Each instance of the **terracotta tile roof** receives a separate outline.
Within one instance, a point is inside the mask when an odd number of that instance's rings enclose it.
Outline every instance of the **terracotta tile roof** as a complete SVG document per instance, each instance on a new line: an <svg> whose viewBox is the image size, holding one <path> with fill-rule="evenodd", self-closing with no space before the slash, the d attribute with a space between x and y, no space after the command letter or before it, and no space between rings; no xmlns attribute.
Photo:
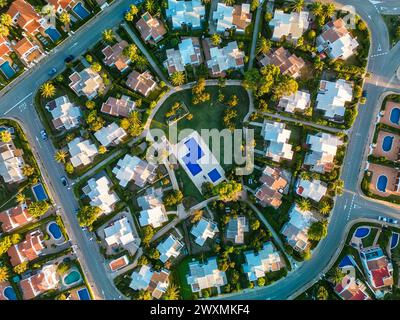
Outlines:
<svg viewBox="0 0 400 320"><path fill-rule="evenodd" d="M1 229L5 232L9 232L9 231L25 224L33 219L32 216L29 215L27 211L27 206L31 202L27 202L27 204L22 204L10 209L0 213L0 217Z"/></svg>
<svg viewBox="0 0 400 320"><path fill-rule="evenodd" d="M48 3L55 6L56 10L59 6L60 7L64 10L68 7L73 3L76 1L74 0L47 0Z"/></svg>
<svg viewBox="0 0 400 320"><path fill-rule="evenodd" d="M39 21L41 18L39 15L30 4L23 0L14 0L11 5L7 13L13 18L18 15L19 15L17 19L17 23L20 27L26 31L31 34L38 32L41 27Z"/></svg>
<svg viewBox="0 0 400 320"><path fill-rule="evenodd" d="M37 258L44 247L42 240L43 236L40 231L35 231L26 235L26 237L24 241L9 248L7 254L9 255L11 264L15 266L25 261L31 261Z"/></svg>
<svg viewBox="0 0 400 320"><path fill-rule="evenodd" d="M2 58L6 55L8 55L11 51L11 50L7 43L9 42L7 38L0 36L0 58Z"/></svg>

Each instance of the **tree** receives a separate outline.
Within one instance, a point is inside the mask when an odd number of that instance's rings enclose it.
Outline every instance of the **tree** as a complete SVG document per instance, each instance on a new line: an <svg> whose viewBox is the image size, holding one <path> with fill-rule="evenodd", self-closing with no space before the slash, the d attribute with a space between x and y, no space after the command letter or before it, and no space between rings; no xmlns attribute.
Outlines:
<svg viewBox="0 0 400 320"><path fill-rule="evenodd" d="M62 262L57 266L57 273L62 276L63 275L69 270L70 270L70 267L68 263Z"/></svg>
<svg viewBox="0 0 400 320"><path fill-rule="evenodd" d="M344 274L340 268L338 267L331 269L328 273L329 280L336 285L340 283L341 283L342 280L344 276Z"/></svg>
<svg viewBox="0 0 400 320"><path fill-rule="evenodd" d="M153 227L149 225L147 226L145 226L142 230L143 235L142 237L142 241L145 246L147 246L149 245L151 240L153 237L155 232Z"/></svg>
<svg viewBox="0 0 400 320"><path fill-rule="evenodd" d="M107 29L103 31L102 36L104 41L108 43L114 42L113 41L115 38L115 36L112 29Z"/></svg>
<svg viewBox="0 0 400 320"><path fill-rule="evenodd" d="M165 195L163 199L163 202L165 206L173 206L182 202L183 198L183 193L179 190L172 190Z"/></svg>
<svg viewBox="0 0 400 320"><path fill-rule="evenodd" d="M56 89L54 85L50 82L47 82L43 84L40 89L41 93L41 96L44 98L50 98L54 97L55 93L56 93Z"/></svg>
<svg viewBox="0 0 400 320"><path fill-rule="evenodd" d="M147 11L151 14L154 14L156 12L156 8L157 6L154 0L146 0L144 6L146 10Z"/></svg>
<svg viewBox="0 0 400 320"><path fill-rule="evenodd" d="M318 241L326 237L327 233L327 223L326 221L322 222L320 221L316 221L311 224L308 231L308 238L311 240Z"/></svg>
<svg viewBox="0 0 400 320"><path fill-rule="evenodd" d="M25 203L26 200L26 196L22 193L20 193L16 195L16 201L20 204Z"/></svg>
<svg viewBox="0 0 400 320"><path fill-rule="evenodd" d="M160 257L160 252L155 248L151 248L148 253L148 255L151 259L158 260Z"/></svg>
<svg viewBox="0 0 400 320"><path fill-rule="evenodd" d="M55 157L55 160L59 163L64 163L66 162L66 158L68 154L66 151L62 150L58 150L55 154L54 159Z"/></svg>
<svg viewBox="0 0 400 320"><path fill-rule="evenodd" d="M335 5L332 3L328 3L324 5L323 6L324 16L328 18L332 17L334 15L335 11Z"/></svg>
<svg viewBox="0 0 400 320"><path fill-rule="evenodd" d="M8 4L8 0L0 0L0 8L6 7Z"/></svg>
<svg viewBox="0 0 400 320"><path fill-rule="evenodd" d="M179 289L175 284L171 283L168 287L164 295L164 300L178 300L180 296Z"/></svg>
<svg viewBox="0 0 400 320"><path fill-rule="evenodd" d="M138 111L134 111L130 113L128 117L121 120L120 125L125 131L126 131L133 137L139 136L142 132L143 128L139 113Z"/></svg>
<svg viewBox="0 0 400 320"><path fill-rule="evenodd" d="M71 162L67 162L65 165L65 169L68 174L72 174L74 171L74 167Z"/></svg>
<svg viewBox="0 0 400 320"><path fill-rule="evenodd" d="M301 199L297 201L297 204L300 210L303 211L309 211L311 208L311 204L309 200L304 198L301 198Z"/></svg>
<svg viewBox="0 0 400 320"><path fill-rule="evenodd" d="M265 285L265 278L263 277L261 277L257 279L257 282L258 286L262 287L263 286Z"/></svg>
<svg viewBox="0 0 400 320"><path fill-rule="evenodd" d="M282 75L278 77L278 78L273 89L273 92L274 96L277 100L281 98L283 95L288 96L294 93L298 90L298 85L297 81L289 76L285 75Z"/></svg>
<svg viewBox="0 0 400 320"><path fill-rule="evenodd" d="M126 47L125 47L123 51L123 55L128 58L129 58L133 63L138 55L138 48L135 44L131 44Z"/></svg>
<svg viewBox="0 0 400 320"><path fill-rule="evenodd" d="M8 27L4 25L0 24L0 36L7 37L9 34L9 27Z"/></svg>
<svg viewBox="0 0 400 320"><path fill-rule="evenodd" d="M267 39L264 37L262 37L258 40L257 45L257 52L258 54L262 53L263 54L267 54L270 52L271 46L271 42Z"/></svg>
<svg viewBox="0 0 400 320"><path fill-rule="evenodd" d="M142 257L141 255L137 262L137 265L140 266L149 264L149 262L146 256L142 255Z"/></svg>
<svg viewBox="0 0 400 320"><path fill-rule="evenodd" d="M87 116L86 121L90 128L90 130L94 131L95 132L99 130L104 126L105 122L104 118L99 115L98 116L97 110L92 110Z"/></svg>
<svg viewBox="0 0 400 320"><path fill-rule="evenodd" d="M242 190L242 184L235 181L235 180L232 180L228 181L224 181L213 187L213 193L219 196L220 200L227 202L230 201L236 201L239 197Z"/></svg>
<svg viewBox="0 0 400 320"><path fill-rule="evenodd" d="M229 101L228 102L228 106L230 107L234 107L238 105L239 101L238 97L236 95L232 95Z"/></svg>
<svg viewBox="0 0 400 320"><path fill-rule="evenodd" d="M9 274L8 268L5 266L0 266L0 283L8 280Z"/></svg>
<svg viewBox="0 0 400 320"><path fill-rule="evenodd" d="M0 256L1 256L5 253L6 253L9 248L13 245L10 236L6 236L2 238L0 238Z"/></svg>
<svg viewBox="0 0 400 320"><path fill-rule="evenodd" d="M331 183L330 188L332 190L338 195L342 195L344 191L344 181L340 179L338 179Z"/></svg>
<svg viewBox="0 0 400 320"><path fill-rule="evenodd" d="M250 9L252 11L258 10L257 9L259 6L259 0L251 0Z"/></svg>
<svg viewBox="0 0 400 320"><path fill-rule="evenodd" d="M98 150L99 154L105 154L107 152L107 148L105 146L101 145L102 146L99 146Z"/></svg>
<svg viewBox="0 0 400 320"><path fill-rule="evenodd" d="M151 291L145 290L141 290L137 293L136 300L152 300L152 296L150 292Z"/></svg>
<svg viewBox="0 0 400 320"><path fill-rule="evenodd" d="M96 106L94 101L90 100L87 100L85 103L86 108L90 110L95 108L95 106Z"/></svg>
<svg viewBox="0 0 400 320"><path fill-rule="evenodd" d="M102 67L100 64L101 63L95 62L93 64L92 62L91 68L93 71L99 73L101 71Z"/></svg>
<svg viewBox="0 0 400 320"><path fill-rule="evenodd" d="M39 218L40 217L48 211L50 207L50 204L46 201L35 201L37 202L32 202L29 206L27 210L30 215L35 218Z"/></svg>
<svg viewBox="0 0 400 320"><path fill-rule="evenodd" d="M329 294L327 290L324 286L319 286L318 288L317 295L317 299L320 300L328 300L329 296Z"/></svg>
<svg viewBox="0 0 400 320"><path fill-rule="evenodd" d="M23 272L27 271L28 267L28 261L24 261L26 262L23 262L15 266L13 269L15 273L20 274L25 273Z"/></svg>
<svg viewBox="0 0 400 320"><path fill-rule="evenodd" d="M328 201L321 201L320 203L319 212L324 215L328 215L330 212L332 208L331 207L331 206Z"/></svg>
<svg viewBox="0 0 400 320"><path fill-rule="evenodd" d="M304 0L295 0L291 6L291 9L296 12L301 12L304 6Z"/></svg>
<svg viewBox="0 0 400 320"><path fill-rule="evenodd" d="M235 4L236 0L224 0L224 3L228 6L233 6Z"/></svg>
<svg viewBox="0 0 400 320"><path fill-rule="evenodd" d="M256 91L260 83L261 79L261 75L257 69L253 68L252 69L245 71L243 85L245 89Z"/></svg>
<svg viewBox="0 0 400 320"><path fill-rule="evenodd" d="M255 231L259 229L260 227L260 222L257 218L257 220L254 220L251 224L251 230Z"/></svg>
<svg viewBox="0 0 400 320"><path fill-rule="evenodd" d="M32 166L28 165L24 165L22 169L22 173L25 177L29 177L33 175L35 173L35 169Z"/></svg>
<svg viewBox="0 0 400 320"><path fill-rule="evenodd" d="M317 17L320 17L324 15L324 11L323 4L321 2L317 1L312 4L311 12Z"/></svg>
<svg viewBox="0 0 400 320"><path fill-rule="evenodd" d="M179 86L185 83L185 74L182 72L175 72L170 76L170 80L173 86Z"/></svg>
<svg viewBox="0 0 400 320"><path fill-rule="evenodd" d="M60 22L67 26L68 25L70 24L71 20L70 14L68 12L64 11L63 11L60 16L59 18Z"/></svg>
<svg viewBox="0 0 400 320"><path fill-rule="evenodd" d="M78 211L77 216L79 223L81 227L87 227L91 228L94 222L97 220L101 213L101 209L97 206L93 206L85 205Z"/></svg>
<svg viewBox="0 0 400 320"><path fill-rule="evenodd" d="M139 10L134 4L131 4L129 8L129 12L134 16L136 16L138 14Z"/></svg>
<svg viewBox="0 0 400 320"><path fill-rule="evenodd" d="M11 134L8 130L5 130L0 132L0 140L5 143L9 143L12 139L12 135Z"/></svg>
<svg viewBox="0 0 400 320"><path fill-rule="evenodd" d="M4 26L8 27L12 26L13 23L12 18L9 14L5 13L1 15L0 20L0 24Z"/></svg>
<svg viewBox="0 0 400 320"><path fill-rule="evenodd" d="M124 17L126 21L131 22L134 20L134 14L133 16L131 12L126 12L125 16Z"/></svg>
<svg viewBox="0 0 400 320"><path fill-rule="evenodd" d="M145 71L148 67L148 62L146 58L142 55L137 55L134 61L135 65L135 68L140 71ZM159 85L162 89L163 85L165 86L165 83L161 81L159 84Z"/></svg>
<svg viewBox="0 0 400 320"><path fill-rule="evenodd" d="M211 38L210 39L212 44L215 46L218 46L221 42L221 38L219 34L215 33L211 36Z"/></svg>
<svg viewBox="0 0 400 320"><path fill-rule="evenodd" d="M203 215L203 211L201 210L195 210L194 212L193 210L192 216L191 223L195 223L201 220L201 219Z"/></svg>

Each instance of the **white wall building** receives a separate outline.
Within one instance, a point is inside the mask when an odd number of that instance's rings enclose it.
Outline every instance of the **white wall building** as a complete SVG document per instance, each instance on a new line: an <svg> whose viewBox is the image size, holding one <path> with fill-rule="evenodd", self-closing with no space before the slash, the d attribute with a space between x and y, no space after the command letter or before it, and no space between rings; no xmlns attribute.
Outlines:
<svg viewBox="0 0 400 320"><path fill-rule="evenodd" d="M96 180L95 178L89 179L86 186L82 189L85 194L91 199L90 204L91 206L95 206L101 208L102 212L106 214L110 213L114 210L114 206L119 200L119 199L116 193L110 190L111 185L111 181L105 176L104 176Z"/></svg>
<svg viewBox="0 0 400 320"><path fill-rule="evenodd" d="M265 141L267 141L268 145L266 149L266 156L272 158L273 161L278 162L282 159L292 160L293 156L292 145L288 143L291 134L291 130L285 129L285 124L280 122L272 122L264 121L262 131L262 135Z"/></svg>

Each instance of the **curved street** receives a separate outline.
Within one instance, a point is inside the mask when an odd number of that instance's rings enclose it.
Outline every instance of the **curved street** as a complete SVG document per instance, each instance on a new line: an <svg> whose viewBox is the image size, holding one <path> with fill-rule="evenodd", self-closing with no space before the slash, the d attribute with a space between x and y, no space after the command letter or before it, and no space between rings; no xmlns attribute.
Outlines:
<svg viewBox="0 0 400 320"><path fill-rule="evenodd" d="M224 296L221 298L238 299L283 299L292 298L298 292L313 284L329 267L341 250L346 233L352 223L361 219L376 219L378 215L399 216L399 208L368 199L359 192L359 176L364 168L364 156L370 140L370 131L380 106L379 102L386 92L400 92L400 82L395 78L395 73L400 64L400 42L390 49L387 29L376 6L371 1L349 0L342 0L334 3L339 7L345 4L353 5L358 13L367 23L371 31L371 46L368 70L371 75L366 81L364 88L368 93L367 103L359 107L359 114L353 127L349 132L349 143L341 177L345 182L345 194L337 199L330 220L328 235L314 251L312 259L303 263L295 270L289 273L287 277L269 286ZM103 259L95 242L89 241L89 237L81 229L75 216L75 210L78 205L73 193L61 184L60 177L64 175L63 166L55 162L53 158L55 151L50 141L41 141L40 132L43 127L33 105L34 96L40 85L49 78L48 71L54 67L61 71L64 67L64 58L69 55L79 56L100 38L103 30L117 25L121 20L128 5L136 1L124 1L115 2L99 16L82 28L51 53L43 63L29 71L8 88L0 93L0 117L11 117L19 120L22 124L42 169L42 172L53 198L61 213L88 281L92 286L92 290L96 299L122 299L121 295L115 287L104 266ZM394 10L393 0L388 0L387 10Z"/></svg>

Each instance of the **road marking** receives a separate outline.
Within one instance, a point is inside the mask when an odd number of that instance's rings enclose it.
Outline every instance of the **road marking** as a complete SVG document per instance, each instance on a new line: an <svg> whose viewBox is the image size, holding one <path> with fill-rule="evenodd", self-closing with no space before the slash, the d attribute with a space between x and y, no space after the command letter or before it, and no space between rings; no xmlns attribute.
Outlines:
<svg viewBox="0 0 400 320"><path fill-rule="evenodd" d="M70 46L72 47L76 47L78 44L78 42L76 42L72 45Z"/></svg>
<svg viewBox="0 0 400 320"><path fill-rule="evenodd" d="M40 143L39 138L37 136L35 137L40 148L42 148L42 147Z"/></svg>
<svg viewBox="0 0 400 320"><path fill-rule="evenodd" d="M8 114L11 111L25 100L33 94L34 93L31 93L29 94L22 99L12 107L10 109L5 112L4 111L4 115Z"/></svg>

